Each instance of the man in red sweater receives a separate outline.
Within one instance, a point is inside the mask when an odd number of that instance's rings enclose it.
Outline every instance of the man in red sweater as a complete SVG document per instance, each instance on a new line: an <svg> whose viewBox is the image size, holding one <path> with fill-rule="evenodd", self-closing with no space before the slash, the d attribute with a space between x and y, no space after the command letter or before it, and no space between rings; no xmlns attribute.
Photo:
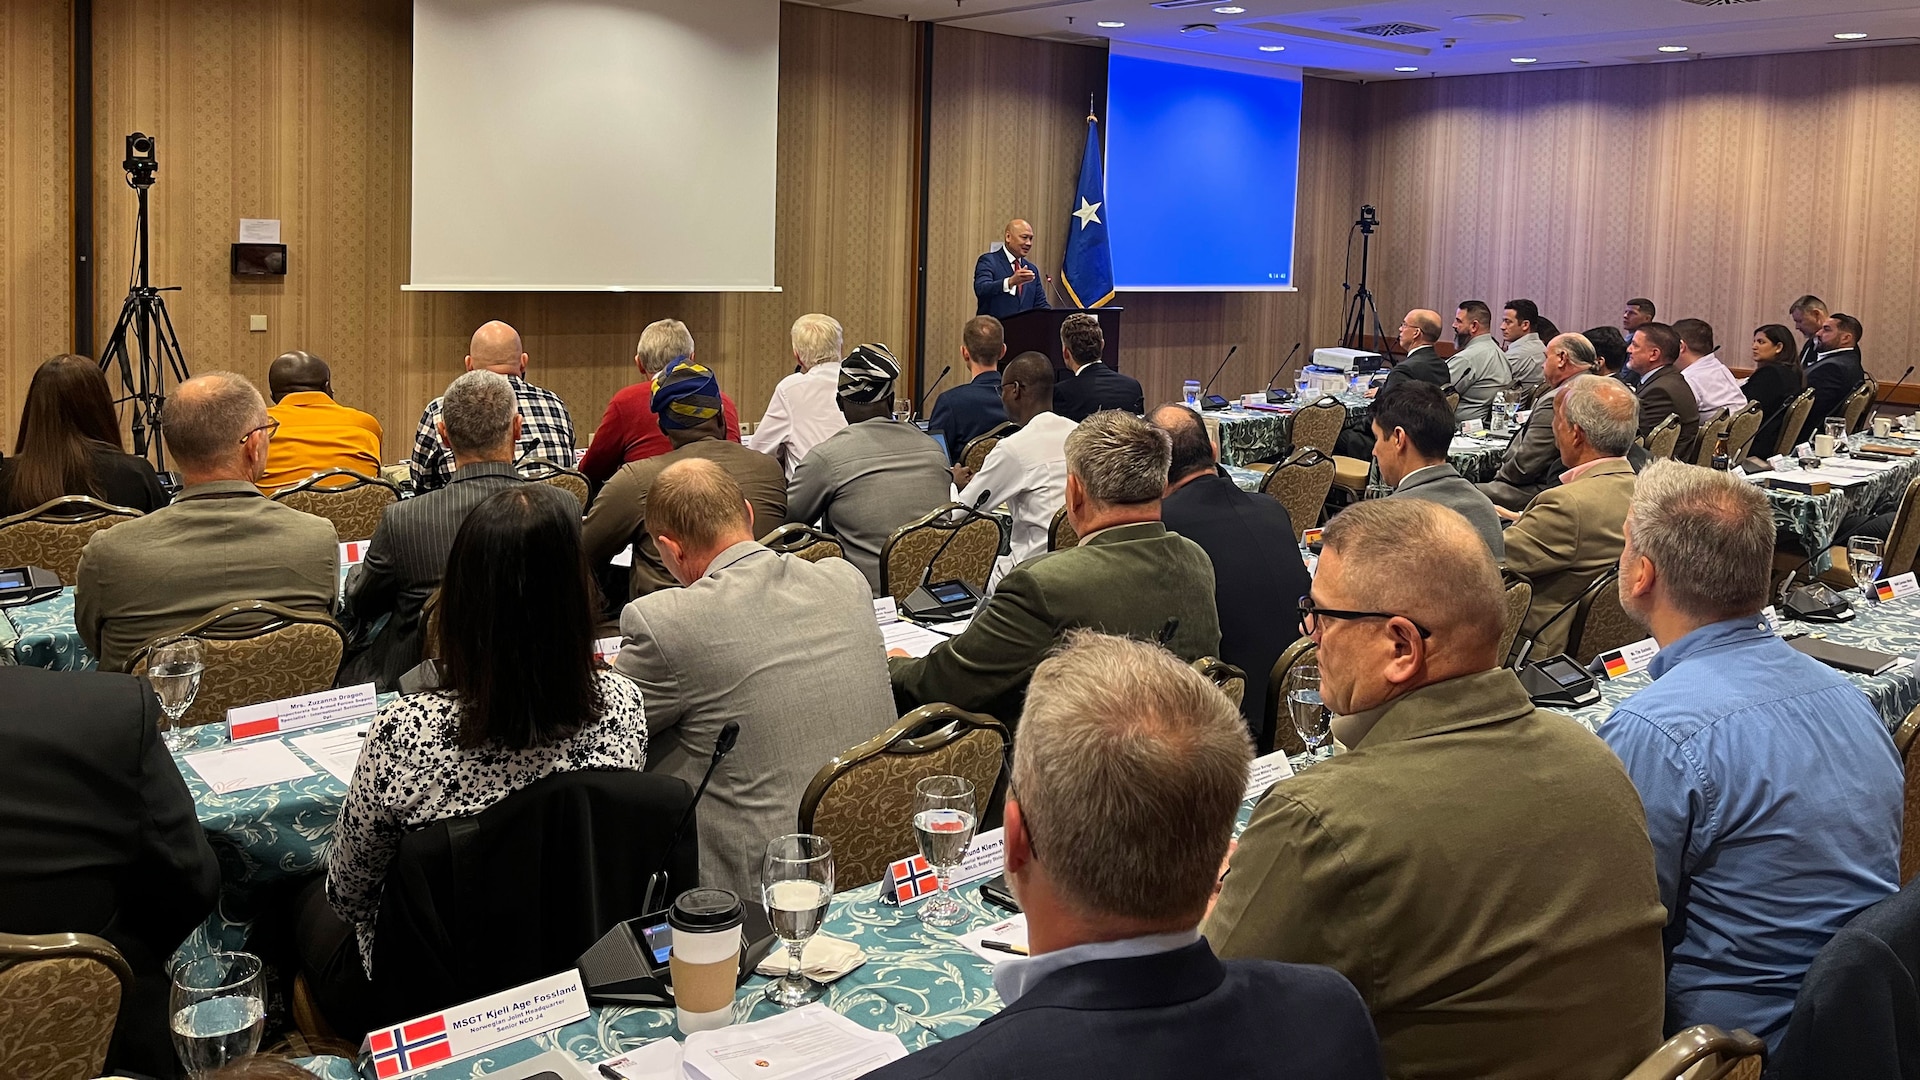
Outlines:
<svg viewBox="0 0 1920 1080"><path fill-rule="evenodd" d="M693 358L696 350L689 329L679 320L664 319L646 326L639 339L633 361L645 379L614 394L578 468L596 487L606 482L624 463L664 454L674 449L661 430L651 407L654 377L676 360ZM726 440L741 441L737 408L732 398L722 393Z"/></svg>

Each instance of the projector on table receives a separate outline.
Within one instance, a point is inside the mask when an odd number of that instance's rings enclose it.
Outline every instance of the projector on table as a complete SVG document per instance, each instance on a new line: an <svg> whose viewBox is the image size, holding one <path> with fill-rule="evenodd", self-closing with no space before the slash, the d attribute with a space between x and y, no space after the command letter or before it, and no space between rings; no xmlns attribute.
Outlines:
<svg viewBox="0 0 1920 1080"><path fill-rule="evenodd" d="M1319 348L1314 351L1311 362L1315 366L1353 373L1377 372L1382 366L1382 357L1378 353L1362 350L1342 348Z"/></svg>

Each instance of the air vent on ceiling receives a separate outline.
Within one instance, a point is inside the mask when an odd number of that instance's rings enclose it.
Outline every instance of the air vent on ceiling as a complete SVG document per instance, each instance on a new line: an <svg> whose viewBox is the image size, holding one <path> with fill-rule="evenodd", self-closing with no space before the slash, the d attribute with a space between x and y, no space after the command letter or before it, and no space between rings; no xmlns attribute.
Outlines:
<svg viewBox="0 0 1920 1080"><path fill-rule="evenodd" d="M1758 2L1758 0L1682 0L1684 2L1704 7L1726 6Z"/></svg>
<svg viewBox="0 0 1920 1080"><path fill-rule="evenodd" d="M1416 34L1436 32L1436 28L1403 22L1389 22L1364 26L1348 27L1348 32L1382 38L1389 38Z"/></svg>
<svg viewBox="0 0 1920 1080"><path fill-rule="evenodd" d="M1150 5L1159 9L1174 10L1198 7L1210 7L1218 4L1220 0L1159 0Z"/></svg>

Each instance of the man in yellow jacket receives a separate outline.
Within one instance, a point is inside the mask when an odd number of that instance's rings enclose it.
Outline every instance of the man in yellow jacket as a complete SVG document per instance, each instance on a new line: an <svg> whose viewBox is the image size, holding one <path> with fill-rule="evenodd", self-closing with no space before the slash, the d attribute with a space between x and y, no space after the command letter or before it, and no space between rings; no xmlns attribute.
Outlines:
<svg viewBox="0 0 1920 1080"><path fill-rule="evenodd" d="M316 472L342 467L371 477L380 475L382 427L372 415L334 402L328 364L322 359L299 349L278 356L269 369L269 388L274 405L268 410L270 418L279 425L272 438L269 460L259 486L268 493L296 484Z"/></svg>

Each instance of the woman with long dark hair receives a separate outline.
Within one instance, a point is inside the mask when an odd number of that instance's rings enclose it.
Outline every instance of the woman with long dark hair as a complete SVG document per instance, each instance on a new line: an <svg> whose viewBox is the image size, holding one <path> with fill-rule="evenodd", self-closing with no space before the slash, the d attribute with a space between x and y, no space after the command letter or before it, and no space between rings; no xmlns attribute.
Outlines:
<svg viewBox="0 0 1920 1080"><path fill-rule="evenodd" d="M24 513L61 496L90 496L111 504L148 512L167 505L169 498L151 466L144 459L125 453L106 380L92 359L64 353L45 361L36 371L30 383L14 445L14 456L0 462L0 514Z"/></svg>
<svg viewBox="0 0 1920 1080"><path fill-rule="evenodd" d="M1787 404L1804 389L1803 376L1798 364L1796 351L1790 331L1782 324L1769 324L1756 328L1750 352L1756 368L1741 386L1747 399L1760 405L1763 421L1753 444L1755 456L1769 456L1777 444L1781 420Z"/></svg>

